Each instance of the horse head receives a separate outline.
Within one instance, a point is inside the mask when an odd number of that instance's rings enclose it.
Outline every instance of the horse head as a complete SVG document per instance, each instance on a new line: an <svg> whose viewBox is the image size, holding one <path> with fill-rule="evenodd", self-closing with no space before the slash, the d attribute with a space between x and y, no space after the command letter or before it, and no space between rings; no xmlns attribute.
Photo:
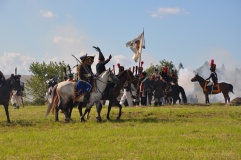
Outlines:
<svg viewBox="0 0 241 160"><path fill-rule="evenodd" d="M11 77L8 79L10 87L15 90L19 90L17 89L21 88L20 83L20 77L22 76L18 75L11 74Z"/></svg>
<svg viewBox="0 0 241 160"><path fill-rule="evenodd" d="M120 81L119 80L115 74L109 69L108 71L109 73L109 77L108 81L110 81L116 84L119 84Z"/></svg>
<svg viewBox="0 0 241 160"><path fill-rule="evenodd" d="M200 76L199 77L198 72L191 80L191 82L195 82L198 81L198 80Z"/></svg>

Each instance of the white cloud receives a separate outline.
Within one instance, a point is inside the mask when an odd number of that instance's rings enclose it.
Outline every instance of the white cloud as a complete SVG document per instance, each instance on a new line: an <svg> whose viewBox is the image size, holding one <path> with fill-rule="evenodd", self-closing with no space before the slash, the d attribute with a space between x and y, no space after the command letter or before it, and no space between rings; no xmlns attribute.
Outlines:
<svg viewBox="0 0 241 160"><path fill-rule="evenodd" d="M14 70L16 66L18 70L18 74L23 74L21 75L29 74L29 67L31 63L35 61L35 58L25 55L18 53L10 52L6 52L2 55L4 56L0 56L0 68L4 75L9 75L15 72L14 71Z"/></svg>
<svg viewBox="0 0 241 160"><path fill-rule="evenodd" d="M62 43L79 43L82 42L78 39L77 39L70 37L56 36L54 36L53 41L53 43L59 44Z"/></svg>
<svg viewBox="0 0 241 160"><path fill-rule="evenodd" d="M54 15L52 11L46 11L40 10L40 14L44 17L49 18L55 17L57 15Z"/></svg>
<svg viewBox="0 0 241 160"><path fill-rule="evenodd" d="M168 7L164 8L160 7L159 9L158 7L158 10L152 13L151 16L155 18L162 18L169 15L185 14L187 13L185 10L177 7L172 7L174 8Z"/></svg>

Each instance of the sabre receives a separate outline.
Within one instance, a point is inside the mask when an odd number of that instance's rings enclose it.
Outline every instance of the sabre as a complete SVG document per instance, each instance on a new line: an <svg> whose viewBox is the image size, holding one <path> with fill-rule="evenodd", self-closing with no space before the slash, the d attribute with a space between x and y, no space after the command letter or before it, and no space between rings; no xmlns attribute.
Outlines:
<svg viewBox="0 0 241 160"><path fill-rule="evenodd" d="M82 62L72 54L71 54L81 65L82 63ZM87 70L85 66L83 66L86 71L86 72L91 73L88 69Z"/></svg>

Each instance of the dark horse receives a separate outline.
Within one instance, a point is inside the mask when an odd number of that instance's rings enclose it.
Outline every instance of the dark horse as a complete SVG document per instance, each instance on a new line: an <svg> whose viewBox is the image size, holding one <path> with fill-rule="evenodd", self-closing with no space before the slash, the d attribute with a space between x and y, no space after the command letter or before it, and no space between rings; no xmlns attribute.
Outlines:
<svg viewBox="0 0 241 160"><path fill-rule="evenodd" d="M122 107L117 99L117 98L120 94L121 89L123 89L124 84L127 80L128 81L132 82L135 78L133 74L130 70L124 70L124 71L120 73L117 77L119 80L120 81L118 85L113 89L111 95L113 95L109 98L107 91L106 89L104 92L101 100L109 100L109 102L107 114L106 118L109 120L110 120L110 116L109 116L111 109L112 106L118 106L119 108L119 112L117 118L117 120L119 120L121 116L122 111ZM96 116L97 121L102 121L100 114L102 109L102 105L99 101L97 104L96 102L97 114L98 112L97 118ZM85 105L82 103L80 103L78 107L80 115L81 117L82 115L82 107ZM90 110L89 111L90 113Z"/></svg>
<svg viewBox="0 0 241 160"><path fill-rule="evenodd" d="M11 76L7 79L5 81L1 86L0 89L0 104L4 106L5 111L7 118L7 122L9 123L11 122L9 116L8 105L9 107L10 93L11 93L13 89L18 90L20 87L20 79L19 75L15 75L11 74Z"/></svg>
<svg viewBox="0 0 241 160"><path fill-rule="evenodd" d="M192 82L194 82L198 81L203 90L203 92L205 95L205 99L206 103L210 103L209 100L209 96L207 95L212 94L217 94L222 92L225 99L225 103L230 102L229 92L235 93L233 91L233 86L234 85L230 84L224 82L218 83L219 86L217 90L215 90L211 91L211 94L207 87L207 85L206 87L207 81L197 74L196 74L194 78L191 79Z"/></svg>
<svg viewBox="0 0 241 160"><path fill-rule="evenodd" d="M184 90L183 87L175 84L176 85L172 85L169 87L171 87L170 91L166 91L166 96L165 94L166 98L166 99L169 103L169 99L167 98L172 98L172 103L175 104L176 104L177 100L179 100L179 104L186 104L187 102L187 98ZM179 96L181 92L182 100L182 102Z"/></svg>

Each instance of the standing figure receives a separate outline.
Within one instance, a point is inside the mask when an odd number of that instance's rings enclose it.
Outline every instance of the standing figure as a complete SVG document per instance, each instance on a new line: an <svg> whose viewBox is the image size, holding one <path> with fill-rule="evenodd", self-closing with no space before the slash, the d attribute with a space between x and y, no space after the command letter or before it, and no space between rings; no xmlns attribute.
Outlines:
<svg viewBox="0 0 241 160"><path fill-rule="evenodd" d="M159 106L163 105L164 93L163 88L165 84L164 83L160 78L160 75L158 75L157 74L156 79L153 83L154 93L155 104L153 105L158 106L159 104Z"/></svg>
<svg viewBox="0 0 241 160"><path fill-rule="evenodd" d="M132 83L128 81L126 81L123 87L124 88L124 92L122 96L120 101L120 105L124 104L124 103L127 99L128 106L133 106L133 96L135 96L134 93L136 93L136 89L135 89L134 85L130 84Z"/></svg>
<svg viewBox="0 0 241 160"><path fill-rule="evenodd" d="M18 89L12 91L11 102L14 107L14 109L19 109L21 104L23 101L23 95L24 87L24 83L20 81L20 88L16 88ZM21 78L21 75L18 75L19 79Z"/></svg>

